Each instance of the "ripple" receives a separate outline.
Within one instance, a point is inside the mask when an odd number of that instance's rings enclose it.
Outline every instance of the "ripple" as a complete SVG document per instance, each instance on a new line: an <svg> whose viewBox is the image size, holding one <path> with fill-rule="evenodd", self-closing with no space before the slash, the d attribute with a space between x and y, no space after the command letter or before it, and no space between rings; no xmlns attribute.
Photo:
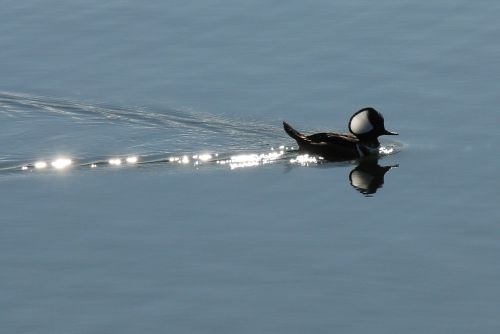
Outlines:
<svg viewBox="0 0 500 334"><path fill-rule="evenodd" d="M27 94L0 92L0 117L4 117L0 138L5 144L3 148L5 154L0 157L0 175L21 172L44 172L68 170L102 169L119 170L125 168L152 166L208 168L226 168L233 170L277 164L288 166L313 166L327 163L322 157L301 153L281 143L289 141L280 127L260 122L229 118L181 109L151 109L143 107L122 107L35 96ZM396 142L387 142L380 147L380 156L386 156L399 152L403 146ZM73 129L74 123L82 126Z"/></svg>

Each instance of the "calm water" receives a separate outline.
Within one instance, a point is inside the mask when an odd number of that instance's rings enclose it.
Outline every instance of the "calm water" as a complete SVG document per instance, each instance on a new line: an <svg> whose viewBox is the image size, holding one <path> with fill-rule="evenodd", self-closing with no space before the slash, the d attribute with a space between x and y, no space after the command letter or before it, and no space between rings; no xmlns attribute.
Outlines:
<svg viewBox="0 0 500 334"><path fill-rule="evenodd" d="M352 1L348 3L254 0L239 4L233 1L153 1L143 4L131 1L6 1L0 13L0 268L0 331L7 333L435 333L495 333L499 332L500 227L499 126L500 30L500 4L493 1L448 1L420 3L412 1ZM303 131L346 130L350 114L368 104L384 113L387 128L402 134L382 142L390 154L370 162L326 163L318 158L299 155L280 127L284 118Z"/></svg>

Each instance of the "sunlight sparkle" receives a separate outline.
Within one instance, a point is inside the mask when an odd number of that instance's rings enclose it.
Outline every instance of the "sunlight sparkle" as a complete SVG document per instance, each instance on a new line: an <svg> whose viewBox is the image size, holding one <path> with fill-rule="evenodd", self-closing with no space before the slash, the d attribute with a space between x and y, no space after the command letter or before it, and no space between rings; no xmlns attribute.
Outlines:
<svg viewBox="0 0 500 334"><path fill-rule="evenodd" d="M116 159L111 159L107 162L111 165L113 165L117 166L121 165L122 162L120 158L114 158Z"/></svg>
<svg viewBox="0 0 500 334"><path fill-rule="evenodd" d="M41 169L45 168L47 167L47 163L44 161L38 161L36 162L35 162L34 166L36 167L34 168Z"/></svg>
<svg viewBox="0 0 500 334"><path fill-rule="evenodd" d="M63 169L71 165L72 163L73 162L69 159L67 158L59 158L51 162L52 167L56 168L57 169Z"/></svg>
<svg viewBox="0 0 500 334"><path fill-rule="evenodd" d="M134 164L138 162L138 158L135 156L131 156L126 158L126 162L130 164Z"/></svg>

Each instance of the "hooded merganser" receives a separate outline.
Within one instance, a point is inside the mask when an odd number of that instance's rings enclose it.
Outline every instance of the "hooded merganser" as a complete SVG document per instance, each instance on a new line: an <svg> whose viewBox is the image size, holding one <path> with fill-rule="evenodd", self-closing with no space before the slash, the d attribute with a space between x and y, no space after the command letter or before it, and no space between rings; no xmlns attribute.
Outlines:
<svg viewBox="0 0 500 334"><path fill-rule="evenodd" d="M288 135L297 141L300 150L320 155L327 160L338 161L355 159L370 155L375 155L379 153L380 143L377 138L382 135L398 135L398 133L390 132L385 129L383 116L373 108L367 107L356 112L349 120L349 128L350 134L330 133L318 133L307 136L299 132L293 128L287 123L283 121L284 129Z"/></svg>

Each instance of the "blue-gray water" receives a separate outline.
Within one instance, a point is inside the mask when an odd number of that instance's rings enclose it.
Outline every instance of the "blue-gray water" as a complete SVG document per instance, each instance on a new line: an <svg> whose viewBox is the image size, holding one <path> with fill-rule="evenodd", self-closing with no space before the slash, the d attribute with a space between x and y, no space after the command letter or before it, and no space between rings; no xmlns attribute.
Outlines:
<svg viewBox="0 0 500 334"><path fill-rule="evenodd" d="M5 1L0 12L0 331L5 333L499 333L500 217L499 139L500 3L493 1L352 1L342 4L329 1L147 1L27 1ZM383 186L368 194L351 177L363 170L358 162L334 163L303 161L280 127L284 118L303 131L345 130L351 113L368 104L383 112L388 130L398 131L401 136L382 140L394 153L380 158L378 166L393 166L385 175Z"/></svg>

